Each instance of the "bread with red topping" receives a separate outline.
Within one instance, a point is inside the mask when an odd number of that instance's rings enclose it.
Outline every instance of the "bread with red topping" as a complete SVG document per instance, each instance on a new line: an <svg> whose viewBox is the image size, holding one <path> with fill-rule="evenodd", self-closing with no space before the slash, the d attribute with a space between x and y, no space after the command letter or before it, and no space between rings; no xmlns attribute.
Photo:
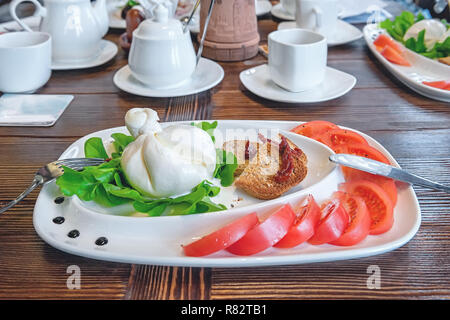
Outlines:
<svg viewBox="0 0 450 320"><path fill-rule="evenodd" d="M259 146L257 153L248 163L235 181L236 186L255 198L266 200L273 199L278 197L300 183L307 176L307 158L304 152L286 138L283 137L287 143L286 144L289 148L289 156L283 155L278 144L269 140Z"/></svg>

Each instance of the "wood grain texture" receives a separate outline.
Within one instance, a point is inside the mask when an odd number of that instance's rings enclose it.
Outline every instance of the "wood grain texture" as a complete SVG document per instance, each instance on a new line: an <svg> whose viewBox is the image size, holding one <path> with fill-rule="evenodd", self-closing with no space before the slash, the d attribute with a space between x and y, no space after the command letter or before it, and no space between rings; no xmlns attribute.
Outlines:
<svg viewBox="0 0 450 320"><path fill-rule="evenodd" d="M150 107L156 110L163 121L202 119L256 119L305 121L317 119L327 120L365 132L383 144L394 156L403 168L428 178L450 185L450 105L425 98L411 91L391 76L368 51L362 39L351 44L329 49L329 65L355 75L358 81L354 89L343 97L324 103L301 105L279 103L260 98L247 91L239 81L239 72L266 62L261 55L247 61L221 64L225 70L225 77L222 83L207 92L184 97L157 99L134 96L121 91L113 85L112 79L116 70L126 64L126 56L121 50L115 59L103 66L85 70L54 72L50 81L39 93L60 94L73 94L75 98L58 122L51 128L0 127L0 204L16 196L30 183L34 171L42 165L55 159L75 140L91 132L122 125L125 112L132 107ZM345 299L349 298L378 299L450 299L450 195L416 187L422 213L422 224L417 234L409 243L392 252L362 259L302 265L255 268L188 268L121 264L86 259L60 252L43 242L35 233L32 222L32 213L38 192L34 192L21 203L0 217L0 299L32 298L41 299L245 299ZM66 285L67 269L71 264L81 267L81 290L69 290ZM368 289L366 282L369 276L366 269L372 265L379 266L381 273L381 289ZM268 15L258 21L262 42L267 41L267 34L276 28L277 23ZM120 32L111 31L106 38L117 43Z"/></svg>

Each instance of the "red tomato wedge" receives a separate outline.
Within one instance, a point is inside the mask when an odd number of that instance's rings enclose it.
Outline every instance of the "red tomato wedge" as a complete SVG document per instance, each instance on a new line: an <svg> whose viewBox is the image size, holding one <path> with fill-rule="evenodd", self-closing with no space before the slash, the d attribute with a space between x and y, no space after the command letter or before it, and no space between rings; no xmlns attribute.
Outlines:
<svg viewBox="0 0 450 320"><path fill-rule="evenodd" d="M342 191L361 197L365 202L371 218L371 224L369 232L372 235L381 234L391 229L393 222L393 205L387 193L379 186L374 182L363 180L345 183L340 187Z"/></svg>
<svg viewBox="0 0 450 320"><path fill-rule="evenodd" d="M359 134L353 131L345 129L334 129L324 133L319 139L319 141L325 144L333 150L337 147L342 145L355 144L363 144L368 145L367 141Z"/></svg>
<svg viewBox="0 0 450 320"><path fill-rule="evenodd" d="M365 144L346 144L348 145L343 145L337 148L337 153L346 153L354 155L356 155L378 161L388 164L390 164L390 162L386 156L381 152L375 148Z"/></svg>
<svg viewBox="0 0 450 320"><path fill-rule="evenodd" d="M341 236L348 225L350 220L349 216L343 206L338 199L333 199L323 205L322 210L322 218L319 222L317 226L314 234L308 241L310 244L317 245L323 244L337 240Z"/></svg>
<svg viewBox="0 0 450 320"><path fill-rule="evenodd" d="M333 196L341 202L351 219L349 224L342 235L336 240L329 243L331 244L341 246L349 246L357 244L366 238L369 233L369 231L371 224L371 219L366 205L364 201L361 197L338 191Z"/></svg>
<svg viewBox="0 0 450 320"><path fill-rule="evenodd" d="M384 47L389 46L394 50L400 54L404 51L400 44L399 44L393 39L387 35L385 34L380 34L377 38L373 43L377 48L378 51L382 51Z"/></svg>
<svg viewBox="0 0 450 320"><path fill-rule="evenodd" d="M300 125L292 129L291 130L291 131L301 135L303 135L313 139L319 138L322 134L329 130L334 129L338 129L338 126L330 122L326 121L318 120L314 120L316 121L311 121Z"/></svg>
<svg viewBox="0 0 450 320"><path fill-rule="evenodd" d="M431 82L423 81L422 83L428 86L430 86L439 89L446 90L450 90L450 81L435 81Z"/></svg>
<svg viewBox="0 0 450 320"><path fill-rule="evenodd" d="M375 183L381 187L388 195L391 200L394 208L397 202L398 194L395 182L394 180L383 176L376 175L361 171L357 170L345 170L345 178L347 182L361 180L367 180Z"/></svg>
<svg viewBox="0 0 450 320"><path fill-rule="evenodd" d="M341 167L346 181L363 180L368 180L377 184L381 186L387 193L392 202L393 206L395 206L398 197L395 182L391 179L380 176L375 175L358 170L346 167ZM336 153L346 153L360 156L368 158L388 164L390 163L386 156L375 148L368 145L360 144L350 144L334 148Z"/></svg>
<svg viewBox="0 0 450 320"><path fill-rule="evenodd" d="M286 204L258 225L249 231L238 241L226 249L228 251L236 255L243 255L245 256L254 254L262 251L274 245L285 236L292 224L295 218L295 214L290 205Z"/></svg>
<svg viewBox="0 0 450 320"><path fill-rule="evenodd" d="M307 199L307 204L300 208L298 215L293 224L290 228L287 233L279 242L274 245L275 247L284 248L291 248L296 246L306 241L311 238L314 234L316 225L320 221L321 215L321 211L313 196L309 195Z"/></svg>
<svg viewBox="0 0 450 320"><path fill-rule="evenodd" d="M185 255L195 257L205 256L224 249L231 245L240 239L251 229L259 223L256 213L252 213L234 221L220 229L209 234L196 241L183 247Z"/></svg>
<svg viewBox="0 0 450 320"><path fill-rule="evenodd" d="M395 64L401 65L404 66L411 66L411 64L398 52L390 46L386 45L382 50L380 53L389 61Z"/></svg>
<svg viewBox="0 0 450 320"><path fill-rule="evenodd" d="M385 163L390 165L390 162L385 155L373 147L365 144L348 144L346 145L341 145L334 148L335 153L343 153L355 155L367 158ZM351 168L346 167L342 167L343 172L345 177L351 174L351 172L356 170Z"/></svg>

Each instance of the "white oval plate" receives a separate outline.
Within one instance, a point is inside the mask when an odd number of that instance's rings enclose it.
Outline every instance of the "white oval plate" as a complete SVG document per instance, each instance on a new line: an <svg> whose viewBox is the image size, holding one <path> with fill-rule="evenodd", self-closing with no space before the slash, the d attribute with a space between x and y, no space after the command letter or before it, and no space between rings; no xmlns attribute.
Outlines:
<svg viewBox="0 0 450 320"><path fill-rule="evenodd" d="M240 80L247 89L256 95L274 101L290 103L317 103L335 99L347 93L353 88L356 83L356 77L330 67L326 67L325 79L320 85L308 90L300 92L290 92L280 87L272 81L269 72L268 64L264 64L259 66L245 70L240 73Z"/></svg>
<svg viewBox="0 0 450 320"><path fill-rule="evenodd" d="M369 48L374 55L383 65L391 73L399 80L407 86L418 93L426 97L437 100L446 102L450 102L450 91L434 88L423 84L422 81L431 81L450 80L450 67L444 64L425 57L405 48L405 57L411 65L410 67L398 65L390 62L383 57L376 49L372 42L382 33L388 34L384 29L379 28L377 24L369 24L364 27L363 32L365 40Z"/></svg>
<svg viewBox="0 0 450 320"><path fill-rule="evenodd" d="M73 198L68 198L61 204L55 204L54 199L61 195L54 182L44 186L37 200L33 217L34 227L41 238L53 247L69 253L95 259L120 262L143 264L206 267L235 267L297 264L359 258L382 253L396 249L409 241L415 234L420 226L421 216L417 198L411 186L399 190L398 201L394 214L395 221L391 230L384 234L376 236L369 236L362 242L352 247L339 247L326 244L318 246L303 244L291 249L270 248L258 254L247 257L241 257L222 251L206 257L197 258L183 256L181 245L189 243L208 232L212 231L242 215L256 210L260 215L273 210L282 203L296 201L299 191L295 191L280 199L262 202L246 207L233 209L221 212L184 216L139 218L108 215L89 211ZM277 129L290 130L300 122L274 121L223 120L219 122L218 130L229 128ZM107 140L112 132L127 132L124 127L105 130L91 134L76 141L63 154L61 158L83 156L84 141L94 135ZM394 165L398 166L395 160L377 141L362 133L370 144L385 154ZM314 155L306 152L313 152L314 146L310 139L300 137L294 143L302 142L312 148L305 151L313 164ZM336 185L334 171L341 171L336 167L321 182L326 184ZM103 236L109 240L105 246L95 246L95 240ZM80 236L74 239L67 237L68 232L74 229L80 230ZM51 221L58 216L65 216L64 224L56 224ZM333 187L329 190L322 190L323 196L332 192Z"/></svg>
<svg viewBox="0 0 450 320"><path fill-rule="evenodd" d="M327 39L327 43L329 47L341 45L349 43L360 39L363 35L361 31L353 25L346 22L340 19L337 20L337 21L335 34L331 37ZM296 21L286 21L282 22L278 25L278 30L297 28Z"/></svg>
<svg viewBox="0 0 450 320"><path fill-rule="evenodd" d="M292 14L288 12L283 8L281 3L278 3L273 6L271 10L271 14L277 18L284 20L295 20L295 14Z"/></svg>
<svg viewBox="0 0 450 320"><path fill-rule="evenodd" d="M128 65L124 66L115 73L113 81L116 86L126 92L137 95L149 97L175 97L195 94L209 89L215 86L221 82L224 76L224 70L219 64L211 60L203 58L200 58L197 68L189 81L177 87L168 89L155 89L147 87L132 76L131 71Z"/></svg>

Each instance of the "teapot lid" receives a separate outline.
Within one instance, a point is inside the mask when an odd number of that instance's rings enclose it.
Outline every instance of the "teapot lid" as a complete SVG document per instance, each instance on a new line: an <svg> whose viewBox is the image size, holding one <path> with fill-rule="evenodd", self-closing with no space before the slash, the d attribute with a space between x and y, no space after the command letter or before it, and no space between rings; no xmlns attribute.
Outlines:
<svg viewBox="0 0 450 320"><path fill-rule="evenodd" d="M145 20L140 23L138 28L133 32L133 36L136 37L157 40L170 40L178 38L183 35L183 27L181 22L177 19L169 18L169 11L164 5L160 4L156 8L153 12L154 18Z"/></svg>

